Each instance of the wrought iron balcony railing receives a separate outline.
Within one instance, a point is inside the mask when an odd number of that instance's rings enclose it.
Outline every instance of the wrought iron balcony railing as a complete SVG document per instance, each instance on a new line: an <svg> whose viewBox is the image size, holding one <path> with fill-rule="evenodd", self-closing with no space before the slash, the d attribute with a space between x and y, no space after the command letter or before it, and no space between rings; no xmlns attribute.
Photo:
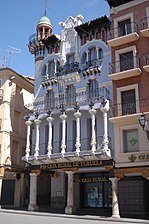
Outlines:
<svg viewBox="0 0 149 224"><path fill-rule="evenodd" d="M79 65L79 63L78 62L74 62L72 63L67 63L63 66L59 66L59 68L57 70L56 76L60 76L69 74L70 73L76 72L80 72Z"/></svg>
<svg viewBox="0 0 149 224"><path fill-rule="evenodd" d="M44 100L36 101L32 104L25 105L27 109L32 110L40 112L46 112L49 110L54 110L61 109L63 106L65 109L69 108L73 108L77 105L79 106L93 104L98 102L102 103L103 101L103 99L109 99L109 91L104 87L103 87L90 91L80 91L82 92L67 95L63 92L60 92L58 97L54 97L48 98L50 97L45 98Z"/></svg>
<svg viewBox="0 0 149 224"><path fill-rule="evenodd" d="M111 63L109 65L109 73L111 74L124 71L136 68L140 68L140 58L136 56L134 57L129 57L131 58L126 57L125 59Z"/></svg>
<svg viewBox="0 0 149 224"><path fill-rule="evenodd" d="M137 100L139 101L134 101L127 103L116 104L112 106L111 107L111 117L116 117L128 115L132 115L132 114L148 112L149 110L149 98L145 98L147 99Z"/></svg>
<svg viewBox="0 0 149 224"><path fill-rule="evenodd" d="M146 17L140 20L140 23L141 27L140 25L141 30L143 30L149 28L149 17Z"/></svg>
<svg viewBox="0 0 149 224"><path fill-rule="evenodd" d="M146 65L144 66L149 65L149 53L147 54L145 54L144 57L144 65Z"/></svg>
<svg viewBox="0 0 149 224"><path fill-rule="evenodd" d="M93 59L95 60L90 60L88 61L84 64L82 64L82 70L86 70L86 69L98 66L100 67L102 65L102 61L104 60L101 59Z"/></svg>
<svg viewBox="0 0 149 224"><path fill-rule="evenodd" d="M80 151L90 151L91 149L91 138L82 138L84 139L80 139L81 147L80 146ZM75 152L75 145L76 141L74 140L67 140L66 143L66 154L71 152ZM52 153L61 153L61 141L54 141L52 144ZM96 148L98 151L102 151L103 145L103 136L98 136L96 140ZM47 143L40 143L39 146L39 154L42 155L46 155L47 153ZM32 144L31 147L31 151L30 156L34 155L35 149L35 144ZM109 147L111 150L111 139L110 137L108 138L109 142Z"/></svg>
<svg viewBox="0 0 149 224"><path fill-rule="evenodd" d="M130 34L134 32L137 32L138 30L138 25L134 22L130 22L132 23L127 23L123 25L121 25L117 27L110 30L109 29L108 36L108 40L109 40L123 36Z"/></svg>

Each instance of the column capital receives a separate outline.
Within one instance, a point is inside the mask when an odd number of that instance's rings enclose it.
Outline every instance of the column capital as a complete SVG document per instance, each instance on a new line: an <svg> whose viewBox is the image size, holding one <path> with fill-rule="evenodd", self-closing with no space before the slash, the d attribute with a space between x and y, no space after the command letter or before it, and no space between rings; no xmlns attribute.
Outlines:
<svg viewBox="0 0 149 224"><path fill-rule="evenodd" d="M67 119L67 115L66 114L62 114L61 116L60 114L60 118L63 120L66 120Z"/></svg>
<svg viewBox="0 0 149 224"><path fill-rule="evenodd" d="M108 112L110 108L109 101L108 99L105 99L104 105L99 109L104 113L107 113Z"/></svg>
<svg viewBox="0 0 149 224"><path fill-rule="evenodd" d="M96 111L93 107L93 109L90 109L89 112L91 115L95 115L97 113L97 109Z"/></svg>
<svg viewBox="0 0 149 224"><path fill-rule="evenodd" d="M31 126L32 122L29 120L24 123L28 126Z"/></svg>
<svg viewBox="0 0 149 224"><path fill-rule="evenodd" d="M32 177L36 177L40 174L38 173L30 173L30 176Z"/></svg>
<svg viewBox="0 0 149 224"><path fill-rule="evenodd" d="M80 118L82 114L82 113L78 111L74 113L74 115L76 118Z"/></svg>
<svg viewBox="0 0 149 224"><path fill-rule="evenodd" d="M77 172L75 171L65 171L66 174L71 176L72 175Z"/></svg>
<svg viewBox="0 0 149 224"><path fill-rule="evenodd" d="M113 183L117 183L118 182L120 178L114 177L108 179Z"/></svg>
<svg viewBox="0 0 149 224"><path fill-rule="evenodd" d="M42 121L38 119L35 119L34 122L36 125L39 125Z"/></svg>
<svg viewBox="0 0 149 224"><path fill-rule="evenodd" d="M54 119L54 118L50 116L51 117L47 117L46 120L50 123L52 123Z"/></svg>

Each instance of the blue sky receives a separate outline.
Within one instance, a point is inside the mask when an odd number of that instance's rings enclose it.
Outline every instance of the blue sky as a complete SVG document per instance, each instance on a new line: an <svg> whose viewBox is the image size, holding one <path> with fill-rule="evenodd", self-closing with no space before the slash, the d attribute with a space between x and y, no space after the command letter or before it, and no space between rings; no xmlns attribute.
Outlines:
<svg viewBox="0 0 149 224"><path fill-rule="evenodd" d="M104 15L109 15L109 7L105 0L75 0L73 1L69 0L1 0L0 11L0 25L1 31L0 40L0 68L4 60L6 66L10 67L19 73L26 76L34 76L34 56L29 53L28 48L28 39L31 34L35 33L36 26L40 18L44 15L45 7L45 1L46 1L46 7L47 15L52 23L53 29L53 33L60 34L60 29L59 22L66 20L69 15L74 17L81 13L84 17L84 22L97 18ZM21 50L21 53L10 53L11 46Z"/></svg>

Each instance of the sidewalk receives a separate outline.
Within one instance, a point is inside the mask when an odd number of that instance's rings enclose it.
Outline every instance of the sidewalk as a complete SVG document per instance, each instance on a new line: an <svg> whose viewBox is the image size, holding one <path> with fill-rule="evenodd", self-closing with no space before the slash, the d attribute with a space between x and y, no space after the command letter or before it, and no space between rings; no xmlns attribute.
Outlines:
<svg viewBox="0 0 149 224"><path fill-rule="evenodd" d="M81 215L70 215L62 214L52 213L36 212L27 211L17 210L4 209L0 209L0 212L6 213L19 214L27 215L40 216L47 216L51 217L68 218L79 219L90 220L97 220L113 222L113 223L120 222L128 223L143 224L147 223L149 224L149 220L139 219L122 218L117 219L119 218L105 217L97 216L85 215L79 216Z"/></svg>

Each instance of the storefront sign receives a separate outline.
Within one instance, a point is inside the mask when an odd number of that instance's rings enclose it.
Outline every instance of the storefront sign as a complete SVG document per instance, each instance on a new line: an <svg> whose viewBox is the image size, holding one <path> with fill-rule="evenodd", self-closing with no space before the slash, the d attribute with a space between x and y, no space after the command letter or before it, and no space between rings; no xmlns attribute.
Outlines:
<svg viewBox="0 0 149 224"><path fill-rule="evenodd" d="M133 154L127 158L132 162L135 162L137 160L145 161L149 161L149 154L142 154L136 155Z"/></svg>
<svg viewBox="0 0 149 224"><path fill-rule="evenodd" d="M93 160L95 161L86 161L70 162L56 163L44 164L40 166L40 169L43 170L57 169L76 168L91 167L95 167L111 165L112 163L112 161L111 160L107 161L97 160Z"/></svg>
<svg viewBox="0 0 149 224"><path fill-rule="evenodd" d="M106 177L93 177L89 178L79 178L75 180L75 182L84 183L84 184L87 183L91 183L104 182L108 181L108 178Z"/></svg>

